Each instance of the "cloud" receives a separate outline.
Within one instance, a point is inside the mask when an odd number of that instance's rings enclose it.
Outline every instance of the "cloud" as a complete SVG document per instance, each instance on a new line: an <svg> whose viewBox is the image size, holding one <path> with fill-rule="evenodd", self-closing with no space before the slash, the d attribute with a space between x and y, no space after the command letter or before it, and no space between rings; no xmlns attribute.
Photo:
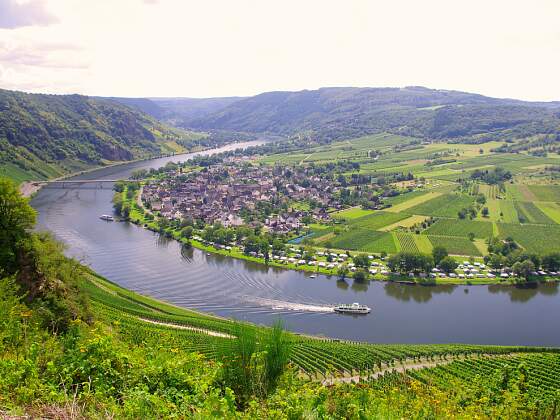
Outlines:
<svg viewBox="0 0 560 420"><path fill-rule="evenodd" d="M0 0L0 28L11 29L28 26L45 26L59 21L46 10L46 0L30 0L23 3L16 0Z"/></svg>
<svg viewBox="0 0 560 420"><path fill-rule="evenodd" d="M66 43L56 43L42 42L30 43L13 41L9 43L0 41L0 61L6 66L12 68L21 68L21 66L57 68L76 69L81 69L88 68L90 64L89 60L84 57L83 51L80 46Z"/></svg>

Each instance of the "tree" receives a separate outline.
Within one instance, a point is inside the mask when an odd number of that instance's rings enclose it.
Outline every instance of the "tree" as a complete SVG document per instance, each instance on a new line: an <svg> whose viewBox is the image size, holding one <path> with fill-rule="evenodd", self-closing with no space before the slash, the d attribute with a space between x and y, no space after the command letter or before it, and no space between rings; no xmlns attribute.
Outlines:
<svg viewBox="0 0 560 420"><path fill-rule="evenodd" d="M344 280L348 274L349 270L347 265L345 263L338 268L337 273L338 277L342 280Z"/></svg>
<svg viewBox="0 0 560 420"><path fill-rule="evenodd" d="M354 272L354 280L358 282L363 282L368 279L368 274L365 270L361 269Z"/></svg>
<svg viewBox="0 0 560 420"><path fill-rule="evenodd" d="M277 254L285 250L285 246L284 242L279 239L274 239L272 244L272 248L273 252Z"/></svg>
<svg viewBox="0 0 560 420"><path fill-rule="evenodd" d="M367 268L370 266L370 262L368 256L363 254L358 254L353 257L353 261L356 266L359 267Z"/></svg>
<svg viewBox="0 0 560 420"><path fill-rule="evenodd" d="M483 207L482 211L481 212L482 216L484 217L488 217L489 215L489 211L488 207Z"/></svg>
<svg viewBox="0 0 560 420"><path fill-rule="evenodd" d="M534 263L530 260L526 260L522 261L519 261L514 264L512 268L515 274L527 280L531 277L532 273L535 271L535 267Z"/></svg>
<svg viewBox="0 0 560 420"><path fill-rule="evenodd" d="M439 246L437 246L433 248L432 253L433 259L435 264L438 265L441 261L444 258L448 256L448 252L445 247Z"/></svg>
<svg viewBox="0 0 560 420"><path fill-rule="evenodd" d="M474 241L475 237L475 234L471 232L469 232L468 235L468 237L470 241Z"/></svg>
<svg viewBox="0 0 560 420"><path fill-rule="evenodd" d="M498 254L491 254L488 259L487 263L491 268L495 269L499 269L504 265L505 259L502 255Z"/></svg>
<svg viewBox="0 0 560 420"><path fill-rule="evenodd" d="M560 269L560 253L556 252L545 255L542 260L542 265L544 269L551 271L559 271Z"/></svg>
<svg viewBox="0 0 560 420"><path fill-rule="evenodd" d="M458 266L457 262L451 257L447 256L440 261L439 265L440 269L441 269L447 273L453 272L457 267Z"/></svg>
<svg viewBox="0 0 560 420"><path fill-rule="evenodd" d="M22 197L14 183L10 180L5 178L0 178L0 274L5 275L9 275L14 274L17 269L17 260L22 257L21 252L25 242L29 237L29 232L35 224L36 216L35 210L28 204L28 200Z"/></svg>
<svg viewBox="0 0 560 420"><path fill-rule="evenodd" d="M185 226L181 231L181 237L184 238L188 239L192 238L194 229L193 228L192 226Z"/></svg>
<svg viewBox="0 0 560 420"><path fill-rule="evenodd" d="M401 252L391 256L388 261L387 264L392 271L396 271L402 273L417 272L427 272L433 268L434 264L434 260L432 256L424 254L420 254L408 252Z"/></svg>

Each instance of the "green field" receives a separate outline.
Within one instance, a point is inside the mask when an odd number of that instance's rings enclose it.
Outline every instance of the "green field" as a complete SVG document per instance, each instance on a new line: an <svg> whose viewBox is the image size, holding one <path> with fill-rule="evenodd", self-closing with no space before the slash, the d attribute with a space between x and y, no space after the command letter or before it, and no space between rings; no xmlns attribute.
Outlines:
<svg viewBox="0 0 560 420"><path fill-rule="evenodd" d="M421 194L413 195L414 193L405 194L403 196L403 200L395 203L391 207L386 210L391 212L396 213L408 210L411 208L414 208L422 204L438 197L442 194L441 193L435 192L423 192L422 190ZM408 199L404 199L404 198L409 197Z"/></svg>
<svg viewBox="0 0 560 420"><path fill-rule="evenodd" d="M528 187L537 199L539 201L560 202L560 185L529 185Z"/></svg>
<svg viewBox="0 0 560 420"><path fill-rule="evenodd" d="M381 211L376 211L375 213L351 220L349 224L351 228L356 227L367 229L376 230L383 227L387 226L409 217L407 214L397 213L392 213Z"/></svg>
<svg viewBox="0 0 560 420"><path fill-rule="evenodd" d="M345 249L379 253L380 252L395 253L398 251L394 236L392 233L375 231L361 228L357 228L334 237L331 241L333 248L340 249Z"/></svg>
<svg viewBox="0 0 560 420"><path fill-rule="evenodd" d="M514 204L519 217L519 222L522 223L549 224L553 224L554 222L534 204L531 202L524 202L518 201Z"/></svg>
<svg viewBox="0 0 560 420"><path fill-rule="evenodd" d="M413 237L416 243L416 245L419 251L423 253L429 254L431 253L433 248L432 244L429 239L426 235L413 235Z"/></svg>
<svg viewBox="0 0 560 420"><path fill-rule="evenodd" d="M474 203L474 199L471 197L459 194L444 194L425 202L407 209L405 211L409 214L414 214L444 217L457 218L458 213L461 209L470 207Z"/></svg>
<svg viewBox="0 0 560 420"><path fill-rule="evenodd" d="M535 204L543 213L547 215L547 217L554 221L555 223L560 224L560 207L557 203L547 202L536 202Z"/></svg>
<svg viewBox="0 0 560 420"><path fill-rule="evenodd" d="M560 252L560 226L556 225L531 225L509 224L498 223L499 238L504 238L511 237L524 248L528 251L542 254L546 254L552 252Z"/></svg>
<svg viewBox="0 0 560 420"><path fill-rule="evenodd" d="M493 231L493 227L491 222L487 222L470 220L439 219L425 231L426 234L431 235L449 236L468 237L469 233L473 233L476 238L484 238L484 239L492 237Z"/></svg>
<svg viewBox="0 0 560 420"><path fill-rule="evenodd" d="M518 223L519 221L518 215L514 201L504 200L500 200L499 205L502 216L501 217L505 223Z"/></svg>
<svg viewBox="0 0 560 420"><path fill-rule="evenodd" d="M363 217L375 212L372 210L365 210L359 207L355 207L348 209L332 213L331 212L331 217L338 219L342 219L351 220Z"/></svg>
<svg viewBox="0 0 560 420"><path fill-rule="evenodd" d="M433 247L440 246L446 248L449 254L456 255L467 255L480 256L481 254L478 248L469 240L465 238L460 237L442 236L435 236L429 235L428 237Z"/></svg>

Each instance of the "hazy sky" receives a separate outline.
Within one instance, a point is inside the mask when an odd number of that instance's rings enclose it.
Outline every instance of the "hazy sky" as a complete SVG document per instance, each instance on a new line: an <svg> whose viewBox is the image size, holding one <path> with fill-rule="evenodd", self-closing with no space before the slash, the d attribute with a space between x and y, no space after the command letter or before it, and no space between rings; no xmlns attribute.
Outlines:
<svg viewBox="0 0 560 420"><path fill-rule="evenodd" d="M112 96L187 96L196 97L250 95L265 91L313 89L323 86L395 86L420 85L435 88L462 90L494 96L536 100L560 100L560 0L339 0L192 0L0 0L0 87L36 92L67 93Z"/></svg>

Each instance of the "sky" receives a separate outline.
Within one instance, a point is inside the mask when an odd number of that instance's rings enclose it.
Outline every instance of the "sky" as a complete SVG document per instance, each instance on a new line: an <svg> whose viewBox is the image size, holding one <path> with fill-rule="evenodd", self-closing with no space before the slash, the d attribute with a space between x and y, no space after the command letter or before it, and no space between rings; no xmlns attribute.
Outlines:
<svg viewBox="0 0 560 420"><path fill-rule="evenodd" d="M490 96L534 100L560 100L560 0L239 0L0 0L0 88L44 93L139 97L192 97L247 96L267 91L314 89L325 86L403 87L412 85L472 92Z"/></svg>

